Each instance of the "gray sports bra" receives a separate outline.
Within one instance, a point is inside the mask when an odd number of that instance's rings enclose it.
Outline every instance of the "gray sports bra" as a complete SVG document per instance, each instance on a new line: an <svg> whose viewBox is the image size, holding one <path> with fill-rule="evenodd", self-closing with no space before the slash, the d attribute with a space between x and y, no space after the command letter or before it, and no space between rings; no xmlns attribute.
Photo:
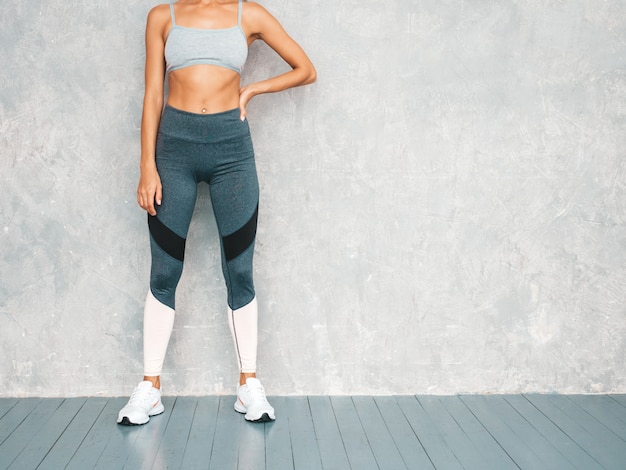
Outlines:
<svg viewBox="0 0 626 470"><path fill-rule="evenodd" d="M177 25L175 21L174 6L172 1L170 7L172 26L168 34L165 47L166 73L186 67L201 64L207 64L221 66L235 71L240 74L247 58L248 50L247 39L241 27L242 5L242 0L238 0L238 25L233 27L220 29L208 29L190 28Z"/></svg>

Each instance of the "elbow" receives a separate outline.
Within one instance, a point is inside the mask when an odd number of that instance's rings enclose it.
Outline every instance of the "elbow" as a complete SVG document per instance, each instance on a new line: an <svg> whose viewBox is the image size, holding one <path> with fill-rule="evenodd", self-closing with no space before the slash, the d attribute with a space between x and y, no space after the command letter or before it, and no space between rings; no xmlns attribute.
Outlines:
<svg viewBox="0 0 626 470"><path fill-rule="evenodd" d="M306 85L311 84L316 82L317 78L317 73L315 67L311 65L311 66L304 83Z"/></svg>
<svg viewBox="0 0 626 470"><path fill-rule="evenodd" d="M292 65L293 79L291 86L301 86L308 85L314 83L317 79L317 73L315 68L313 64L308 60L300 64L296 65L297 66Z"/></svg>
<svg viewBox="0 0 626 470"><path fill-rule="evenodd" d="M148 106L155 107L159 109L162 108L164 99L162 93L156 93L147 91L144 95L144 107Z"/></svg>

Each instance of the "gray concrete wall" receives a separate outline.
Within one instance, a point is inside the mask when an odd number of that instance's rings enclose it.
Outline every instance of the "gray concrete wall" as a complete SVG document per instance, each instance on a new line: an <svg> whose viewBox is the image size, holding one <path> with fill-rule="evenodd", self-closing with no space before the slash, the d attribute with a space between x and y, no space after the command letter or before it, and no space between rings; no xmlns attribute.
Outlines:
<svg viewBox="0 0 626 470"><path fill-rule="evenodd" d="M307 51L320 72L316 86L255 98L249 109L263 195L255 265L260 306L260 373L270 394L340 394L498 392L626 392L626 194L626 2L617 0L527 0L263 1ZM142 307L147 288L149 256L145 216L135 203L143 69L143 27L151 1L10 0L0 8L0 40L3 61L0 70L0 392L1 396L127 395L141 375ZM182 394L233 393L237 372L226 318L215 226L205 185L201 190L188 244L187 263L179 291L177 319L164 374L164 392ZM243 80L265 77L285 68L265 45L254 45Z"/></svg>

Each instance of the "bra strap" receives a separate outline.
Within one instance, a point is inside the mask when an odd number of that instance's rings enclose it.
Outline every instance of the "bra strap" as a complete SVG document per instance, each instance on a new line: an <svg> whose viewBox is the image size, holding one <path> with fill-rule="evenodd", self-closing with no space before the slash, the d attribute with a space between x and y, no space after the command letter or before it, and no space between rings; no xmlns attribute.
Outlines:
<svg viewBox="0 0 626 470"><path fill-rule="evenodd" d="M241 27L242 9L242 0L239 0L238 3L238 26Z"/></svg>
<svg viewBox="0 0 626 470"><path fill-rule="evenodd" d="M173 2L174 1L170 2L170 10L171 14L172 26L174 26L176 25L175 18L174 7Z"/></svg>

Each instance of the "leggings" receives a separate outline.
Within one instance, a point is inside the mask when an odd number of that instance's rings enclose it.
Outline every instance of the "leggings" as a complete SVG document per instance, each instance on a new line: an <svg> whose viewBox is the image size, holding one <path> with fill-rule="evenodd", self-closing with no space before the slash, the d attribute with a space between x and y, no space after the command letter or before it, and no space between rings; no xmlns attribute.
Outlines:
<svg viewBox="0 0 626 470"><path fill-rule="evenodd" d="M156 375L160 372L172 327L176 288L182 273L186 238L196 199L198 182L209 183L211 200L220 238L222 269L226 285L229 320L241 371L254 372L256 356L256 303L252 271L253 254L257 223L259 190L252 143L247 120L241 121L239 108L215 114L196 114L176 109L166 104L162 115L156 141L156 164L163 188L162 204L156 207L157 216L148 216L152 261L150 279L150 289L144 313L144 358L146 375Z"/></svg>

